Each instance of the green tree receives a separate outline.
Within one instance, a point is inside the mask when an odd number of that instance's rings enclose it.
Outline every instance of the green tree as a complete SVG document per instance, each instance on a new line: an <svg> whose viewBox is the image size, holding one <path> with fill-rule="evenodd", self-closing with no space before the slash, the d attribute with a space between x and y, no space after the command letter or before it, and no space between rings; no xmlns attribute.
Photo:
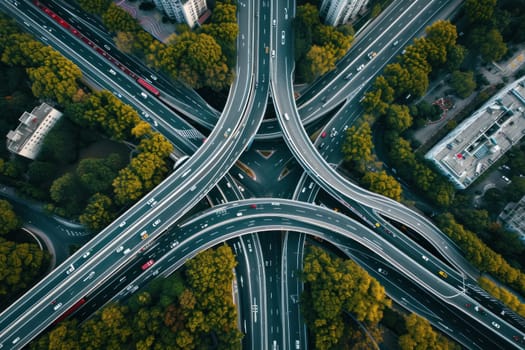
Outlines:
<svg viewBox="0 0 525 350"><path fill-rule="evenodd" d="M450 81L450 86L455 90L457 95L461 98L465 98L469 96L473 93L476 88L476 83L473 72L469 71L469 72L454 71L451 76Z"/></svg>
<svg viewBox="0 0 525 350"><path fill-rule="evenodd" d="M372 149L373 151L373 144L370 124L364 122L357 128L354 125L347 129L345 139L342 146L342 150L345 161L354 163L358 165L358 170L363 173L366 163L370 162L373 158Z"/></svg>
<svg viewBox="0 0 525 350"><path fill-rule="evenodd" d="M93 196L91 196L86 207L83 212L79 217L79 221L84 225L90 230L94 232L98 232L109 224L116 216L111 212L112 204L112 200L107 196L96 192Z"/></svg>
<svg viewBox="0 0 525 350"><path fill-rule="evenodd" d="M389 107L387 112L385 121L388 128L397 132L401 133L412 126L412 118L409 112L409 108L405 105L400 105L394 104Z"/></svg>
<svg viewBox="0 0 525 350"><path fill-rule="evenodd" d="M92 14L100 15L104 14L108 9L111 3L111 0L79 0L77 1L81 8L87 12L94 13Z"/></svg>
<svg viewBox="0 0 525 350"><path fill-rule="evenodd" d="M313 45L310 49L306 55L306 59L308 63L309 75L310 78L309 81L313 81L318 77L335 68L336 57L333 52L324 46Z"/></svg>
<svg viewBox="0 0 525 350"><path fill-rule="evenodd" d="M36 244L23 243L19 244L9 241L0 241L0 296L2 296L0 303L4 307L19 293L26 290L32 286L41 272L43 272L49 262L50 258L48 254L40 249Z"/></svg>
<svg viewBox="0 0 525 350"><path fill-rule="evenodd" d="M81 185L91 194L99 192L107 192L111 190L112 186L112 182L117 175L117 171L111 168L106 159L86 158L80 161L75 172Z"/></svg>
<svg viewBox="0 0 525 350"><path fill-rule="evenodd" d="M508 50L506 45L500 32L496 29L492 29L487 32L485 37L479 48L480 52L482 56L483 60L487 62L498 61L506 54Z"/></svg>
<svg viewBox="0 0 525 350"><path fill-rule="evenodd" d="M360 181L372 191L393 199L397 201L401 201L401 196L402 190L400 185L395 178L389 175L384 171L378 172L367 172Z"/></svg>
<svg viewBox="0 0 525 350"><path fill-rule="evenodd" d="M0 235L4 235L19 228L21 223L13 209L12 205L8 201L4 200L0 200Z"/></svg>
<svg viewBox="0 0 525 350"><path fill-rule="evenodd" d="M120 205L128 205L132 203L141 198L144 193L144 189L141 181L139 177L129 168L125 168L120 170L117 177L114 180L112 184L113 186L115 198L116 203Z"/></svg>
<svg viewBox="0 0 525 350"><path fill-rule="evenodd" d="M129 13L112 2L105 12L102 14L102 18L103 22L107 29L113 32L121 31L128 32L132 32L140 30L140 25L138 24L136 19L132 17Z"/></svg>
<svg viewBox="0 0 525 350"><path fill-rule="evenodd" d="M460 346L435 332L430 325L429 321L413 313L405 317L405 325L408 333L400 336L398 341L399 345L402 350L433 349L460 349Z"/></svg>
<svg viewBox="0 0 525 350"><path fill-rule="evenodd" d="M476 22L479 23L489 22L492 18L497 1L495 0L466 0L464 4L465 11L467 15L469 22L474 23Z"/></svg>

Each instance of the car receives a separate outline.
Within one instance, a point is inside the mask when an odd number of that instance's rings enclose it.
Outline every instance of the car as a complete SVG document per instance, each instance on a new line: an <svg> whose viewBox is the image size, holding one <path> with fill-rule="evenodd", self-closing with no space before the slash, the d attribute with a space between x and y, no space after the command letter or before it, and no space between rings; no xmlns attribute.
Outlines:
<svg viewBox="0 0 525 350"><path fill-rule="evenodd" d="M306 191L306 187L303 187L301 191L301 193L304 193Z"/></svg>
<svg viewBox="0 0 525 350"><path fill-rule="evenodd" d="M501 328L500 327L500 325L494 321L491 322L492 326L493 326L497 329Z"/></svg>
<svg viewBox="0 0 525 350"><path fill-rule="evenodd" d="M231 131L231 128L229 128L225 131L224 136L226 139L229 135Z"/></svg>
<svg viewBox="0 0 525 350"><path fill-rule="evenodd" d="M239 217L243 215L243 213L241 212L237 212L236 216Z"/></svg>
<svg viewBox="0 0 525 350"><path fill-rule="evenodd" d="M114 251L117 253L119 253L123 251L125 249L123 248L125 247L121 246L119 247Z"/></svg>
<svg viewBox="0 0 525 350"><path fill-rule="evenodd" d="M348 80L352 77L353 73L351 72L349 73L345 76L345 79Z"/></svg>
<svg viewBox="0 0 525 350"><path fill-rule="evenodd" d="M16 337L12 342L12 344L16 344L19 340L20 342L20 337Z"/></svg>
<svg viewBox="0 0 525 350"><path fill-rule="evenodd" d="M392 45L395 46L397 46L399 42L397 39L396 41L394 41Z"/></svg>
<svg viewBox="0 0 525 350"><path fill-rule="evenodd" d="M348 125L345 125L343 129L343 131L346 131L348 129Z"/></svg>
<svg viewBox="0 0 525 350"><path fill-rule="evenodd" d="M66 270L66 274L68 275L74 271L75 269L74 265L70 265L68 269Z"/></svg>
<svg viewBox="0 0 525 350"><path fill-rule="evenodd" d="M321 137L324 138L328 135L327 134L324 130L321 134Z"/></svg>
<svg viewBox="0 0 525 350"><path fill-rule="evenodd" d="M201 228L205 228L208 227L208 223L203 223L202 225L201 223Z"/></svg>
<svg viewBox="0 0 525 350"><path fill-rule="evenodd" d="M289 120L289 116L288 113L284 113L284 116L285 120Z"/></svg>
<svg viewBox="0 0 525 350"><path fill-rule="evenodd" d="M140 235L141 239L144 240L148 238L149 236L147 232L148 231L143 231Z"/></svg>
<svg viewBox="0 0 525 350"><path fill-rule="evenodd" d="M509 178L503 175L501 177L503 181L507 182L505 183L510 183L511 181Z"/></svg>
<svg viewBox="0 0 525 350"><path fill-rule="evenodd" d="M378 272L384 275L388 275L388 273L385 269L381 268L376 269L378 270Z"/></svg>
<svg viewBox="0 0 525 350"><path fill-rule="evenodd" d="M275 58L275 51L273 48L271 52L271 57L274 58Z"/></svg>
<svg viewBox="0 0 525 350"><path fill-rule="evenodd" d="M90 254L90 251L87 252L82 255L83 258L87 258Z"/></svg>
<svg viewBox="0 0 525 350"><path fill-rule="evenodd" d="M238 176L241 180L245 178L244 177L241 173L238 173Z"/></svg>
<svg viewBox="0 0 525 350"><path fill-rule="evenodd" d="M378 228L382 225L380 223L376 222L375 225L376 228Z"/></svg>
<svg viewBox="0 0 525 350"><path fill-rule="evenodd" d="M143 271L149 268L154 264L154 260L152 259L149 260L141 266L141 268Z"/></svg>
<svg viewBox="0 0 525 350"><path fill-rule="evenodd" d="M367 56L369 60L371 60L377 56L377 53L374 51L372 51L368 53Z"/></svg>
<svg viewBox="0 0 525 350"><path fill-rule="evenodd" d="M174 248L175 247L180 243L176 240L170 243L170 248Z"/></svg>
<svg viewBox="0 0 525 350"><path fill-rule="evenodd" d="M334 128L333 127L330 133L330 137L334 137L337 136L338 133L336 129Z"/></svg>
<svg viewBox="0 0 525 350"><path fill-rule="evenodd" d="M109 69L109 73L113 75L116 75L116 71L112 69Z"/></svg>
<svg viewBox="0 0 525 350"><path fill-rule="evenodd" d="M325 145L323 141L319 146L319 149L322 149L324 146Z"/></svg>
<svg viewBox="0 0 525 350"><path fill-rule="evenodd" d="M230 188L232 187L230 183L231 182L226 182L227 187Z"/></svg>
<svg viewBox="0 0 525 350"><path fill-rule="evenodd" d="M285 31L282 31L281 36L281 44L284 45L285 45Z"/></svg>
<svg viewBox="0 0 525 350"><path fill-rule="evenodd" d="M272 22L273 26L276 26L276 22L277 24L275 17Z"/></svg>
<svg viewBox="0 0 525 350"><path fill-rule="evenodd" d="M150 76L152 80L153 79L155 81L158 79L155 75L151 74Z"/></svg>
<svg viewBox="0 0 525 350"><path fill-rule="evenodd" d="M140 95L145 99L147 99L148 96L147 95L145 92L141 92Z"/></svg>
<svg viewBox="0 0 525 350"><path fill-rule="evenodd" d="M429 259L426 255L422 255L422 258L423 260L428 262L429 260Z"/></svg>
<svg viewBox="0 0 525 350"><path fill-rule="evenodd" d="M300 349L300 342L299 340L295 340L295 349L298 350Z"/></svg>
<svg viewBox="0 0 525 350"><path fill-rule="evenodd" d="M466 308L470 308L471 306L471 304L470 303L466 303L465 306Z"/></svg>
<svg viewBox="0 0 525 350"><path fill-rule="evenodd" d="M310 182L309 186L308 184L308 189L312 189L314 184L313 182Z"/></svg>
<svg viewBox="0 0 525 350"><path fill-rule="evenodd" d="M441 270L437 273L442 277L445 278L449 277L447 276L449 275L445 272Z"/></svg>
<svg viewBox="0 0 525 350"><path fill-rule="evenodd" d="M363 64L362 64L356 68L356 71L359 72L363 69L365 65Z"/></svg>
<svg viewBox="0 0 525 350"><path fill-rule="evenodd" d="M161 222L161 219L158 219L154 221L152 225L154 227L158 226Z"/></svg>
<svg viewBox="0 0 525 350"><path fill-rule="evenodd" d="M257 207L257 205L255 204L251 204L250 207L254 209L258 208Z"/></svg>

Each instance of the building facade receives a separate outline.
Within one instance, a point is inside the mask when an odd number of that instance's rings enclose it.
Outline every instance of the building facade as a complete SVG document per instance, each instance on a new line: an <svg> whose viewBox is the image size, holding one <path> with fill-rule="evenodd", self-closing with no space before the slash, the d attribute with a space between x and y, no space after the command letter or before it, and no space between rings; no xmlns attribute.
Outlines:
<svg viewBox="0 0 525 350"><path fill-rule="evenodd" d="M158 9L164 12L169 18L181 23L185 23L192 28L196 25L202 23L202 16L209 17L209 11L207 7L206 0L153 0Z"/></svg>
<svg viewBox="0 0 525 350"><path fill-rule="evenodd" d="M369 1L370 0L323 0L320 7L320 15L324 20L325 24L335 26L341 25L346 23L354 19L359 13L365 9Z"/></svg>
<svg viewBox="0 0 525 350"><path fill-rule="evenodd" d="M44 139L47 134L61 117L62 113L43 102L42 105L35 107L30 113L26 112L19 118L20 122L19 126L14 130L9 131L7 135L7 149L12 153L34 160L37 156L43 144Z"/></svg>

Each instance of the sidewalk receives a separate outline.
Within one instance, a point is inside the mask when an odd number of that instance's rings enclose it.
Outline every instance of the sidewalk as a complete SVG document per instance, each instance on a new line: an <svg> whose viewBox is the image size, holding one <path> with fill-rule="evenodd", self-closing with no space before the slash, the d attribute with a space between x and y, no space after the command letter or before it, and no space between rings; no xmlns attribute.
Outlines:
<svg viewBox="0 0 525 350"><path fill-rule="evenodd" d="M115 1L116 5L128 12L132 17L136 18L144 29L160 41L165 43L169 36L175 33L176 28L174 24L168 22L164 23L162 22L163 14L157 8L149 11L143 11L139 9L140 1L131 2L124 0L119 0Z"/></svg>

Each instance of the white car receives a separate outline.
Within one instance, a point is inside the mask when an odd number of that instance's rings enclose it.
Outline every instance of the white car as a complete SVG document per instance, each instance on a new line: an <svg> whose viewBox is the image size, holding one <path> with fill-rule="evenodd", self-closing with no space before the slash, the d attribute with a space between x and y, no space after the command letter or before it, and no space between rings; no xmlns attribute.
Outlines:
<svg viewBox="0 0 525 350"><path fill-rule="evenodd" d="M119 247L114 251L117 253L119 253L123 251L125 249L123 248L125 247L121 246Z"/></svg>
<svg viewBox="0 0 525 350"><path fill-rule="evenodd" d="M500 325L494 321L491 322L491 323L495 328L499 329L500 327Z"/></svg>
<svg viewBox="0 0 525 350"><path fill-rule="evenodd" d="M59 309L61 307L62 307L63 304L61 303L59 303L55 305L54 308L55 311Z"/></svg>
<svg viewBox="0 0 525 350"><path fill-rule="evenodd" d="M176 240L174 241L170 244L170 248L174 248L175 247L180 243Z"/></svg>
<svg viewBox="0 0 525 350"><path fill-rule="evenodd" d="M363 64L361 64L361 65L357 67L356 71L359 72L363 69L365 65Z"/></svg>
<svg viewBox="0 0 525 350"><path fill-rule="evenodd" d="M422 254L422 258L423 260L428 262L429 260L429 258L427 256L423 255Z"/></svg>
<svg viewBox="0 0 525 350"><path fill-rule="evenodd" d="M66 274L69 275L71 273L75 270L75 267L72 265L71 264L67 270L66 269Z"/></svg>
<svg viewBox="0 0 525 350"><path fill-rule="evenodd" d="M243 215L243 213L241 212L239 212L235 215L239 217Z"/></svg>

